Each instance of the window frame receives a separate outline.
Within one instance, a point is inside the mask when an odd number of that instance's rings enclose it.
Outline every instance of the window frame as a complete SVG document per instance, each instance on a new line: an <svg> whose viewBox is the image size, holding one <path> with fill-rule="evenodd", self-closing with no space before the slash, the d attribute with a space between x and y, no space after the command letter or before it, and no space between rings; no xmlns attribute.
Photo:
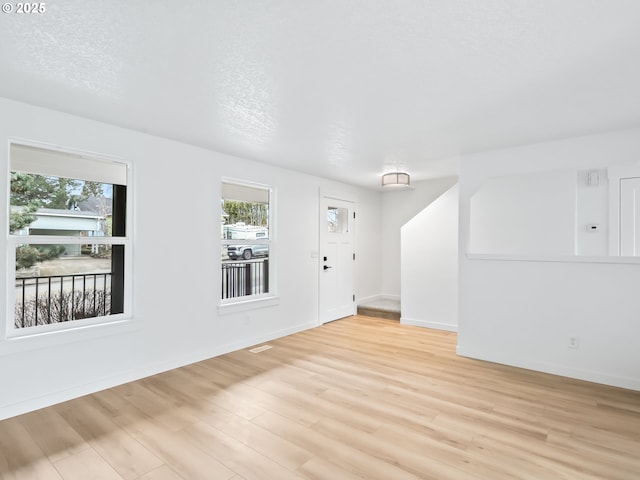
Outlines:
<svg viewBox="0 0 640 480"><path fill-rule="evenodd" d="M7 280L6 297L6 317L5 328L0 330L6 340L40 337L44 334L48 334L77 331L89 327L118 324L132 318L132 201L131 188L132 182L131 163L119 157L37 142L10 138L8 142L6 167L4 172L6 185L6 220L5 224ZM125 197L123 206L125 235L121 236L105 236L41 235L20 235L10 233L9 222L11 210L11 171L21 171L12 167L12 149L14 145L48 150L53 153L85 158L89 161L111 164L116 163L125 168L126 182L124 187ZM67 244L72 245L92 244L97 245L121 245L124 249L122 279L124 283L122 290L122 312L118 313L63 322L27 327L16 328L14 322L16 295L15 281L16 277L16 247L23 244L36 245ZM60 178L69 178L61 174Z"/></svg>
<svg viewBox="0 0 640 480"><path fill-rule="evenodd" d="M225 199L223 195L223 184L228 184L257 189L264 190L268 193L268 238L244 239L227 239L220 237L220 244L221 252L228 245L245 245L249 242L253 245L267 245L269 253L268 258L269 265L268 274L268 282L269 288L268 292L227 298L221 298L222 284L221 276L217 277L220 282L218 308L218 312L222 314L256 308L273 304L277 302L276 265L277 252L276 227L276 189L271 185L242 179L227 177L222 177L220 183L220 193L219 198L220 218L222 218L223 204ZM220 256L220 272L222 272L223 261Z"/></svg>

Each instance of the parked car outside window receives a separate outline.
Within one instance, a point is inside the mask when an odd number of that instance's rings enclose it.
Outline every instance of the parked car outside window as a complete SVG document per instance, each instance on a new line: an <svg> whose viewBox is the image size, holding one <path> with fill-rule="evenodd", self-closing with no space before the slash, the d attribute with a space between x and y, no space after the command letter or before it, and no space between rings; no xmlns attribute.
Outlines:
<svg viewBox="0 0 640 480"><path fill-rule="evenodd" d="M269 252L269 246L265 244L258 244L254 245L227 245L227 251L228 257L233 260L241 258L245 260L249 260L255 257L264 257L268 256Z"/></svg>

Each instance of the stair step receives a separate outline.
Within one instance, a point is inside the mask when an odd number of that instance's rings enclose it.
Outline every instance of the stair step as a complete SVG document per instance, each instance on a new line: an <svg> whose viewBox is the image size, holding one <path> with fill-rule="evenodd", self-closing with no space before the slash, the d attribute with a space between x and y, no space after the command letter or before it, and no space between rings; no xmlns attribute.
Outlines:
<svg viewBox="0 0 640 480"><path fill-rule="evenodd" d="M401 316L399 311L394 311L386 309L364 306L358 306L357 311L358 315L368 316L373 317L399 321Z"/></svg>

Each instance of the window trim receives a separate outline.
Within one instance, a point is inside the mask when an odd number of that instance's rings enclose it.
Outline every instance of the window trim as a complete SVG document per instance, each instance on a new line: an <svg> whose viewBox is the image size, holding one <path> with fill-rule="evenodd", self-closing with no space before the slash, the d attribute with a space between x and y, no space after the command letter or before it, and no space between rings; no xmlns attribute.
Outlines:
<svg viewBox="0 0 640 480"><path fill-rule="evenodd" d="M222 194L222 185L226 183L246 187L264 190L268 191L268 239L250 239L251 244L262 245L268 245L269 251L269 275L268 279L269 291L264 293L248 295L223 299L219 297L218 304L218 313L223 314L253 309L274 304L278 302L277 287L277 243L276 220L276 190L273 185L223 176L220 181L219 212L221 218L223 209L221 200L225 200ZM237 239L228 239L220 238L220 249L227 245L246 245L249 240ZM218 292L221 292L221 276L218 277L219 285ZM220 272L222 269L222 259L220 259Z"/></svg>
<svg viewBox="0 0 640 480"><path fill-rule="evenodd" d="M5 254L6 268L6 319L4 328L0 328L0 342L32 338L49 337L53 334L65 333L107 325L111 326L126 323L132 318L133 304L132 238L133 216L131 187L132 183L132 163L120 157L81 150L17 138L9 138L7 145L7 160L4 171L7 194L4 196L6 217L5 227L6 250ZM12 145L30 147L48 150L55 154L65 154L86 157L89 161L120 164L126 169L126 189L124 226L125 236L95 237L41 235L12 235L9 230L9 221L11 209L11 177L12 168L11 153ZM120 245L124 246L123 297L123 312L108 315L38 326L15 328L15 276L16 272L15 257L15 247L20 244L63 244L85 244Z"/></svg>

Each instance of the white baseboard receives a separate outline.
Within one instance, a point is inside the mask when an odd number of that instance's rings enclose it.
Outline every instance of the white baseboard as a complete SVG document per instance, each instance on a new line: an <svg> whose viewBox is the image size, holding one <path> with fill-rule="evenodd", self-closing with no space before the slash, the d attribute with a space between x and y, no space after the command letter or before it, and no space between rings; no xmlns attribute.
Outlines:
<svg viewBox="0 0 640 480"><path fill-rule="evenodd" d="M435 329L449 331L453 332L457 332L458 328L457 324L444 323L415 319L405 317L401 317L400 322L401 324Z"/></svg>
<svg viewBox="0 0 640 480"><path fill-rule="evenodd" d="M46 395L23 400L17 403L0 406L0 420L16 416L110 388L184 366L272 340L313 328L317 327L316 322L309 322L289 328L257 336L208 349L204 349L175 357L169 360L149 364L132 370L124 371L89 382L52 392Z"/></svg>
<svg viewBox="0 0 640 480"><path fill-rule="evenodd" d="M356 299L358 304L358 305L370 302L385 300L391 300L400 302L400 295L393 295L379 294L369 296Z"/></svg>
<svg viewBox="0 0 640 480"><path fill-rule="evenodd" d="M380 297L383 300L391 300L400 302L401 300L401 296L399 295L381 294Z"/></svg>
<svg viewBox="0 0 640 480"><path fill-rule="evenodd" d="M381 299L381 295L373 295L369 296L360 298L357 299L357 303L358 305L369 302L377 301Z"/></svg>
<svg viewBox="0 0 640 480"><path fill-rule="evenodd" d="M502 364L530 370L582 380L611 386L640 391L640 378L621 377L602 372L581 369L563 365L543 362L527 359L515 359L511 357L507 358L498 352L487 352L470 348L465 348L458 346L455 352L461 356Z"/></svg>

